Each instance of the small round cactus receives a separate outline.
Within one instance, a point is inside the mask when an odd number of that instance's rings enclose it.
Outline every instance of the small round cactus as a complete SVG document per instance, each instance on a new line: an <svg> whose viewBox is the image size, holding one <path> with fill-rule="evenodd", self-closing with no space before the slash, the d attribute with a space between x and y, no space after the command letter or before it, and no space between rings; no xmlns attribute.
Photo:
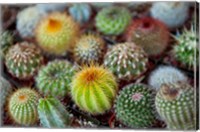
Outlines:
<svg viewBox="0 0 200 132"><path fill-rule="evenodd" d="M84 3L79 4L81 3L77 4L75 4L69 8L69 12L70 14L73 18L73 19L77 21L78 23L83 24L89 21L89 20L91 16L91 8L88 4Z"/></svg>
<svg viewBox="0 0 200 132"><path fill-rule="evenodd" d="M76 61L77 62L81 64L90 64L91 62L100 63L102 61L104 54L105 49L106 47L105 43L101 37L95 35L89 34L90 35L85 35L81 36L81 37L76 44L74 50L74 57Z"/></svg>
<svg viewBox="0 0 200 132"><path fill-rule="evenodd" d="M63 55L67 52L65 51L69 51L70 49L74 44L79 35L79 25L69 16L64 13L55 12L50 14L41 21L40 22L37 27L36 30L36 37L38 44L42 49L48 53L56 55Z"/></svg>
<svg viewBox="0 0 200 132"><path fill-rule="evenodd" d="M113 75L110 71L104 68L99 66L94 66L92 65L88 67L85 67L75 75L73 79L72 84L71 92L72 98L77 106L84 111L94 115L102 114L109 110L112 106L113 99L115 98L118 89L117 84Z"/></svg>
<svg viewBox="0 0 200 132"><path fill-rule="evenodd" d="M193 29L189 30L187 30L185 29L183 33L181 35L177 36L175 36L175 40L176 39L178 43L173 48L173 57L185 67L187 67L187 69L192 70L194 67L199 65L199 54L198 38Z"/></svg>
<svg viewBox="0 0 200 132"><path fill-rule="evenodd" d="M24 9L18 13L16 23L16 27L18 31L21 36L21 37L26 38L33 38L34 36L34 31L36 27L36 26L42 17L44 17L46 14L39 11L35 6L30 6L32 7L28 7Z"/></svg>
<svg viewBox="0 0 200 132"><path fill-rule="evenodd" d="M133 83L124 87L119 93L119 94L116 99L115 102L114 108L115 110L117 120L121 121L123 124L133 128L148 128L154 125L155 121L157 120L156 115L156 110L154 106L155 96L156 94L154 90L143 84L133 84Z"/></svg>
<svg viewBox="0 0 200 132"><path fill-rule="evenodd" d="M152 5L151 12L152 17L158 19L163 22L171 29L176 28L183 25L184 23L187 19L189 15L189 7L188 2L156 2Z"/></svg>
<svg viewBox="0 0 200 132"><path fill-rule="evenodd" d="M29 88L25 87L18 89L17 91L12 94L8 102L8 109L10 116L14 122L19 124L22 125L28 126L33 125L38 121L38 115L37 108L39 97L38 93L37 93L33 90Z"/></svg>
<svg viewBox="0 0 200 132"><path fill-rule="evenodd" d="M131 18L131 15L129 11L124 7L111 6L113 7L108 7L103 9L99 12L98 13L95 19L96 23L96 26L99 31L106 35L119 35L124 32L126 28L130 22Z"/></svg>
<svg viewBox="0 0 200 132"><path fill-rule="evenodd" d="M159 88L160 88L162 84L169 83L175 83L179 81L187 82L188 79L187 79L186 75L176 68L171 66L160 66L151 73L149 79L149 85L150 85L157 90L159 90Z"/></svg>
<svg viewBox="0 0 200 132"><path fill-rule="evenodd" d="M12 46L14 42L13 41L13 37L12 33L8 31L4 31L1 35L0 38L1 44L1 48L0 55L1 57L5 57L6 54L10 46Z"/></svg>
<svg viewBox="0 0 200 132"><path fill-rule="evenodd" d="M5 63L8 70L13 76L19 79L24 80L32 78L43 63L43 56L42 56L40 51L34 44L26 42L22 42L14 45L9 48L7 53L5 57Z"/></svg>
<svg viewBox="0 0 200 132"><path fill-rule="evenodd" d="M41 12L48 13L58 11L62 12L67 8L68 4L64 3L66 4L60 3L39 3L41 4L36 4L37 9Z"/></svg>
<svg viewBox="0 0 200 132"><path fill-rule="evenodd" d="M56 60L49 62L47 65L40 69L36 78L36 84L39 91L45 95L50 95L62 98L63 97L69 92L70 88L70 84L72 80L72 78L75 73L75 69L70 62L61 60Z"/></svg>
<svg viewBox="0 0 200 132"><path fill-rule="evenodd" d="M178 83L168 84L163 84L158 92L156 96L155 105L156 103L156 108L159 114L167 124L168 129L185 130L191 129L195 129L196 116L195 113L196 109L195 108L195 104L194 100L195 100L194 94L195 96L194 89L190 85L184 82L176 82Z"/></svg>
<svg viewBox="0 0 200 132"><path fill-rule="evenodd" d="M120 80L125 80L129 81L134 79L136 78L144 72L146 71L147 67L148 58L147 58L146 54L143 50L143 49L137 46L133 43L119 43L111 48L110 51L107 52L104 59L104 65L110 70L111 70L114 75Z"/></svg>
<svg viewBox="0 0 200 132"><path fill-rule="evenodd" d="M148 55L153 56L161 54L167 47L168 46L169 36L169 32L165 25L161 22L155 19L146 17L145 18L141 18L133 21L133 23L128 28L126 36L128 42L133 42L137 45L141 46L145 51Z"/></svg>
<svg viewBox="0 0 200 132"><path fill-rule="evenodd" d="M42 99L39 100L38 109L38 111L40 122L43 127L52 128L65 128L69 126L70 122L70 117L68 112L58 99L50 97Z"/></svg>

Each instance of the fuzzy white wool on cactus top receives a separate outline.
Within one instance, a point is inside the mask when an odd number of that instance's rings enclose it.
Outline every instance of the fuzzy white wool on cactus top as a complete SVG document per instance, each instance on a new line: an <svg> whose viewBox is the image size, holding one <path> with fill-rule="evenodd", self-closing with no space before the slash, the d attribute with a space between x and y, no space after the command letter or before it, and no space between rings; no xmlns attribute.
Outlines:
<svg viewBox="0 0 200 132"><path fill-rule="evenodd" d="M159 88L160 88L162 84L167 83L175 83L179 81L187 82L188 79L186 75L179 70L171 66L160 66L152 72L149 77L148 84L150 85L157 90L159 90Z"/></svg>

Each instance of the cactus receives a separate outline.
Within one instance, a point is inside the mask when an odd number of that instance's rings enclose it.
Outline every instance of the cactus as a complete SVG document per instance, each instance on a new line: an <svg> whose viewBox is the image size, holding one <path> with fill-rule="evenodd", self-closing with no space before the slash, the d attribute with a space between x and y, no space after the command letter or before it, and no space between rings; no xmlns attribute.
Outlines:
<svg viewBox="0 0 200 132"><path fill-rule="evenodd" d="M12 46L14 42L13 41L13 37L12 33L8 31L4 31L1 35L0 38L1 44L1 48L0 55L1 57L5 57L6 54L10 46Z"/></svg>
<svg viewBox="0 0 200 132"><path fill-rule="evenodd" d="M74 57L77 62L81 64L88 64L92 62L99 63L102 61L104 54L104 52L106 47L105 43L101 37L95 35L89 34L90 35L85 35L81 36L81 37L76 44L76 45L74 49Z"/></svg>
<svg viewBox="0 0 200 132"><path fill-rule="evenodd" d="M27 87L23 87L14 92L11 96L8 102L8 109L10 116L14 122L19 124L22 125L28 126L33 125L38 121L38 115L37 108L39 97L38 93L31 89Z"/></svg>
<svg viewBox="0 0 200 132"><path fill-rule="evenodd" d="M177 39L178 44L173 47L173 55L178 62L179 62L185 67L190 70L194 68L194 67L199 65L199 53L198 38L196 34L193 29L189 30L187 30L185 29L183 33L180 35L175 37L176 41Z"/></svg>
<svg viewBox="0 0 200 132"><path fill-rule="evenodd" d="M70 14L73 18L73 19L77 21L78 23L83 24L89 21L89 20L91 16L91 8L88 4L84 3L80 4L79 2L79 4L75 4L69 8L69 12Z"/></svg>
<svg viewBox="0 0 200 132"><path fill-rule="evenodd" d="M48 13L59 11L62 12L67 8L68 4L64 3L66 4L60 3L41 3L43 4L39 3L41 4L36 4L37 9L41 12Z"/></svg>
<svg viewBox="0 0 200 132"><path fill-rule="evenodd" d="M150 85L157 90L159 90L159 88L160 88L162 84L169 83L175 83L179 81L187 82L188 79L187 78L181 71L174 67L170 66L161 66L159 67L153 71L150 75L148 84Z"/></svg>
<svg viewBox="0 0 200 132"><path fill-rule="evenodd" d="M124 87L119 93L115 101L114 109L115 111L117 120L121 121L123 124L133 128L143 128L152 127L157 119L156 118L156 110L154 106L155 96L156 94L154 90L143 84L133 84L133 83Z"/></svg>
<svg viewBox="0 0 200 132"><path fill-rule="evenodd" d="M129 11L124 7L111 6L113 7L108 7L103 9L99 12L98 13L95 19L96 23L96 26L99 31L106 35L119 35L124 32L126 28L130 22L131 18L131 15Z"/></svg>
<svg viewBox="0 0 200 132"><path fill-rule="evenodd" d="M106 53L104 60L104 65L110 70L111 70L114 75L120 80L125 80L129 81L134 79L136 78L144 72L146 72L148 59L143 49L137 46L133 43L119 43L111 48L111 50Z"/></svg>
<svg viewBox="0 0 200 132"><path fill-rule="evenodd" d="M57 60L56 60L49 62L47 65L40 69L36 78L36 84L39 91L45 95L50 95L62 98L62 97L66 96L70 89L70 84L72 80L73 75L74 75L76 70L75 69L71 63L67 61Z"/></svg>
<svg viewBox="0 0 200 132"><path fill-rule="evenodd" d="M16 23L16 27L18 31L21 36L21 37L26 38L33 38L34 36L34 31L36 27L36 26L42 17L43 18L46 14L44 13L39 11L35 6L30 6L32 7L28 7L24 9L18 13Z"/></svg>
<svg viewBox="0 0 200 132"><path fill-rule="evenodd" d="M56 55L64 55L66 51L69 51L75 42L79 35L79 25L69 16L64 13L55 12L50 14L39 23L36 29L36 38L39 45L42 49L48 53Z"/></svg>
<svg viewBox="0 0 200 132"><path fill-rule="evenodd" d="M85 67L75 75L73 79L72 84L71 92L72 98L77 106L82 110L94 115L102 114L109 110L112 106L112 102L116 95L118 87L114 77L112 73L111 73L106 69L102 67L92 65L88 67Z"/></svg>
<svg viewBox="0 0 200 132"><path fill-rule="evenodd" d="M151 11L150 9L151 15L152 17L158 19L163 22L171 29L173 29L182 26L185 22L189 16L189 7L188 2L155 2L152 6Z"/></svg>
<svg viewBox="0 0 200 132"><path fill-rule="evenodd" d="M43 56L42 56L40 51L34 44L26 42L22 42L14 45L9 48L5 58L5 63L9 73L10 73L15 77L19 79L24 80L32 78L43 63Z"/></svg>
<svg viewBox="0 0 200 132"><path fill-rule="evenodd" d="M58 99L50 97L48 98L43 98L39 100L38 109L39 118L42 126L44 127L51 128L64 128L68 127L70 123L70 119L68 111L65 108Z"/></svg>
<svg viewBox="0 0 200 132"><path fill-rule="evenodd" d="M159 114L167 124L168 129L185 130L191 129L195 129L196 116L195 110L196 112L195 106L195 104L194 99L195 101L194 92L194 88L193 88L188 84L184 82L176 82L178 83L170 84L163 84L158 92L156 96L155 105L156 103L156 108Z"/></svg>
<svg viewBox="0 0 200 132"><path fill-rule="evenodd" d="M155 19L146 17L145 18L141 18L133 21L133 23L128 28L126 36L128 42L133 42L137 45L141 46L145 51L148 55L153 56L159 55L160 54L167 48L169 39L169 32L166 27L163 23Z"/></svg>

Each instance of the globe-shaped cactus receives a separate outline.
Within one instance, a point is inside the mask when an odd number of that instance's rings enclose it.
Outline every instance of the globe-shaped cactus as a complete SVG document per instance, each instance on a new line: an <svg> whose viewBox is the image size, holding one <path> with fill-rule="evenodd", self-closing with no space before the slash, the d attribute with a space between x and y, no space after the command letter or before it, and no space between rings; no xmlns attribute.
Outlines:
<svg viewBox="0 0 200 132"><path fill-rule="evenodd" d="M47 96L48 95L56 96L57 97L61 98L65 96L66 96L70 89L70 84L72 80L72 78L75 73L75 68L70 62L62 60L55 60L48 63L48 64L40 69L36 78L36 85L40 92Z"/></svg>
<svg viewBox="0 0 200 132"><path fill-rule="evenodd" d="M146 17L145 18L141 18L133 21L133 22L127 29L127 33L126 35L127 41L132 42L133 42L137 45L141 46L145 51L148 55L153 56L161 54L167 47L168 46L169 36L169 32L165 25L161 22L155 19Z"/></svg>
<svg viewBox="0 0 200 132"><path fill-rule="evenodd" d="M135 79L139 76L146 71L147 67L148 59L143 49L137 46L133 43L119 43L111 48L110 51L107 52L104 59L104 64L119 80L125 80L129 81Z"/></svg>
<svg viewBox="0 0 200 132"><path fill-rule="evenodd" d="M129 11L124 7L111 6L111 7L104 8L100 11L98 13L95 19L96 23L96 26L99 31L106 35L119 35L123 33L130 22L131 18L131 15Z"/></svg>
<svg viewBox="0 0 200 132"><path fill-rule="evenodd" d="M19 124L22 125L27 126L34 125L38 120L38 115L37 108L39 97L38 93L31 89L26 87L23 87L14 92L11 96L8 102L8 111L10 115L10 116L14 122Z"/></svg>
<svg viewBox="0 0 200 132"><path fill-rule="evenodd" d="M119 93L119 94L116 99L115 102L114 108L115 110L117 120L121 121L123 124L133 128L148 128L153 126L156 120L156 110L154 106L155 96L156 94L154 90L143 84L133 84L133 83L124 87Z"/></svg>
<svg viewBox="0 0 200 132"><path fill-rule="evenodd" d="M117 84L113 75L110 71L104 68L99 66L94 66L92 65L88 67L85 67L76 74L75 75L72 82L71 93L72 98L75 103L80 109L93 115L95 115L102 114L111 109L113 100L115 97L118 89Z"/></svg>
<svg viewBox="0 0 200 132"><path fill-rule="evenodd" d="M63 55L72 48L75 42L79 35L79 26L71 17L64 13L55 12L50 14L42 20L41 20L36 29L36 37L38 44L42 49L48 53L56 55Z"/></svg>
<svg viewBox="0 0 200 132"><path fill-rule="evenodd" d="M167 124L168 129L183 130L189 130L193 129L193 131L196 127L196 116L195 101L195 97L194 88L192 87L188 84L184 82L176 82L178 83L168 84L163 84L158 92L156 96L155 105L156 103L156 108L159 114Z"/></svg>
<svg viewBox="0 0 200 132"><path fill-rule="evenodd" d="M24 80L32 78L43 63L43 57L41 54L40 50L32 43L25 42L21 42L14 45L9 48L7 53L5 57L5 63L9 73L13 76L19 79Z"/></svg>
<svg viewBox="0 0 200 132"><path fill-rule="evenodd" d="M41 12L47 13L59 11L59 12L63 12L67 7L68 5L66 2L65 4L61 3L39 3L41 4L36 4L37 9Z"/></svg>

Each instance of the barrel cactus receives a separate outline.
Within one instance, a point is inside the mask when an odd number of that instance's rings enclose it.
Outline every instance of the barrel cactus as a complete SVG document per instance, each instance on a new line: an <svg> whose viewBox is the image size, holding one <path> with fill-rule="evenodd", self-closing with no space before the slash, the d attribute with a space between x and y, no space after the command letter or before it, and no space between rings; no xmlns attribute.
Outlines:
<svg viewBox="0 0 200 132"><path fill-rule="evenodd" d="M81 37L76 44L75 48L74 49L74 57L76 61L77 62L81 64L90 64L91 62L100 63L102 60L105 52L104 52L106 47L105 43L101 37L91 34L87 35L85 35L81 36Z"/></svg>
<svg viewBox="0 0 200 132"><path fill-rule="evenodd" d="M65 128L69 126L70 122L70 117L68 112L58 99L50 97L46 98L41 98L39 101L38 107L38 111L40 122L43 127L52 128Z"/></svg>
<svg viewBox="0 0 200 132"><path fill-rule="evenodd" d="M189 16L189 3L187 2L156 2L152 5L151 12L151 16L154 18L156 18L163 22L171 29L176 28L183 25Z"/></svg>
<svg viewBox="0 0 200 132"><path fill-rule="evenodd" d="M47 13L56 12L57 11L62 12L67 8L68 4L66 2L65 4L61 3L39 3L41 4L36 4L37 9L41 12Z"/></svg>
<svg viewBox="0 0 200 132"><path fill-rule="evenodd" d="M24 9L18 13L16 23L16 27L18 31L21 36L21 37L26 38L33 38L34 36L34 31L36 27L36 26L40 20L40 19L46 15L45 13L39 11L35 6L30 6L32 7L28 7Z"/></svg>
<svg viewBox="0 0 200 132"><path fill-rule="evenodd" d="M27 126L34 125L38 120L38 115L37 108L39 97L38 93L30 88L26 87L23 87L14 92L11 96L8 102L8 111L10 115L10 116L15 123L17 123L21 125Z"/></svg>
<svg viewBox="0 0 200 132"><path fill-rule="evenodd" d="M119 43L111 48L110 51L107 52L104 59L104 64L108 69L112 71L112 73L118 78L116 79L130 81L136 78L146 71L147 67L148 59L145 52L144 53L143 49L137 46L133 43Z"/></svg>
<svg viewBox="0 0 200 132"><path fill-rule="evenodd" d="M157 119L156 118L157 115L154 103L156 94L154 90L143 84L133 84L133 83L124 87L119 93L119 94L116 99L115 102L114 108L115 110L117 120L121 121L123 124L133 128L147 128L152 127Z"/></svg>
<svg viewBox="0 0 200 132"><path fill-rule="evenodd" d="M102 67L92 65L88 67L85 67L74 76L72 83L71 92L72 98L77 106L82 110L94 115L102 114L111 109L113 100L115 97L118 89L117 84L113 75L110 71Z"/></svg>
<svg viewBox="0 0 200 132"><path fill-rule="evenodd" d="M41 20L36 29L36 39L38 43L38 44L42 49L48 53L56 55L63 55L73 47L74 44L79 35L79 26L71 17L64 13L55 12L50 14L42 20Z"/></svg>
<svg viewBox="0 0 200 132"><path fill-rule="evenodd" d="M13 75L15 77L19 79L24 80L32 78L43 63L43 57L41 54L40 50L32 43L25 42L21 42L14 45L9 48L5 58L5 63L9 73Z"/></svg>
<svg viewBox="0 0 200 132"><path fill-rule="evenodd" d="M184 73L176 68L171 66L160 66L151 73L149 79L149 85L150 85L157 90L159 90L159 88L160 88L162 84L169 83L175 83L179 81L187 82L188 80L188 79Z"/></svg>
<svg viewBox="0 0 200 132"><path fill-rule="evenodd" d="M13 45L14 41L13 38L13 34L9 31L3 31L5 32L1 33L0 38L1 44L1 48L0 55L1 57L5 57L7 50L8 52L9 47Z"/></svg>
<svg viewBox="0 0 200 132"><path fill-rule="evenodd" d="M167 124L168 129L182 130L195 129L196 118L195 111L196 111L195 106L195 99L194 88L192 87L188 84L184 82L176 82L178 83L168 84L163 84L158 92L156 96L155 105L156 103L156 108L159 114Z"/></svg>
<svg viewBox="0 0 200 132"><path fill-rule="evenodd" d="M96 23L96 26L99 31L106 35L119 35L123 33L130 22L131 18L131 15L129 11L124 7L111 6L111 7L104 8L100 11L98 13L95 19Z"/></svg>
<svg viewBox="0 0 200 132"><path fill-rule="evenodd" d="M88 4L84 3L78 3L80 4L75 4L69 8L69 12L70 14L73 18L73 19L77 21L78 23L83 24L89 21L92 11L91 13L91 8Z"/></svg>
<svg viewBox="0 0 200 132"><path fill-rule="evenodd" d="M152 18L144 17L146 18L141 18L133 21L133 23L128 28L126 36L128 42L133 42L137 45L141 46L145 51L148 55L153 56L161 54L167 47L168 46L169 38L169 32L164 23L163 23L158 20Z"/></svg>
<svg viewBox="0 0 200 132"><path fill-rule="evenodd" d="M40 69L36 78L35 77L36 83L36 85L40 92L47 96L48 95L56 96L57 97L61 98L65 96L69 92L70 88L70 84L72 80L72 78L75 73L75 68L70 62L62 60L55 60L48 63L48 64Z"/></svg>

